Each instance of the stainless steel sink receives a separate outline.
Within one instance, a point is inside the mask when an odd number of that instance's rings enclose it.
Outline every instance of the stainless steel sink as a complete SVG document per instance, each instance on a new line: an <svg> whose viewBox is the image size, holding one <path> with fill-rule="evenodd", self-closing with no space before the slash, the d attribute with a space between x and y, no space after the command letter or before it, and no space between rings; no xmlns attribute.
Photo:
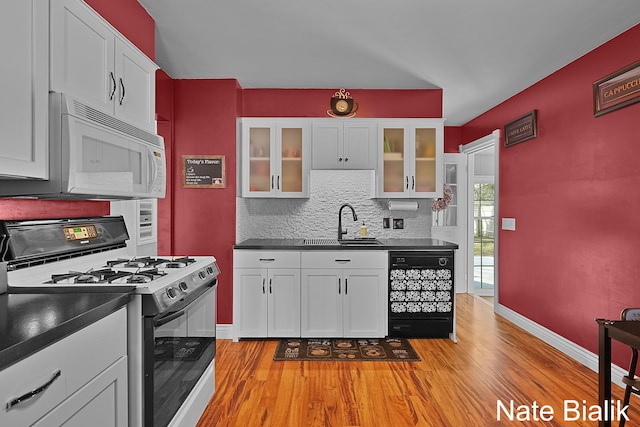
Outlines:
<svg viewBox="0 0 640 427"><path fill-rule="evenodd" d="M345 246L364 246L381 245L383 244L374 238L358 238L356 239L344 239L338 240L338 244Z"/></svg>

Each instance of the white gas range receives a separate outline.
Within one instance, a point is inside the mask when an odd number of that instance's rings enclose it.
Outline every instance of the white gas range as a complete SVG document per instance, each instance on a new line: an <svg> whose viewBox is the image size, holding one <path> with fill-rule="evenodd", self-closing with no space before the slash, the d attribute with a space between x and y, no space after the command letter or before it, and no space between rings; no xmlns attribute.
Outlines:
<svg viewBox="0 0 640 427"><path fill-rule="evenodd" d="M219 269L213 256L145 257L130 257L125 248L128 235L123 217L93 217L89 218L0 222L0 260L7 261L9 266L8 277L9 291L16 293L47 292L129 292L133 294L128 306L129 426L195 425L215 390L215 332L216 314L215 299Z"/></svg>

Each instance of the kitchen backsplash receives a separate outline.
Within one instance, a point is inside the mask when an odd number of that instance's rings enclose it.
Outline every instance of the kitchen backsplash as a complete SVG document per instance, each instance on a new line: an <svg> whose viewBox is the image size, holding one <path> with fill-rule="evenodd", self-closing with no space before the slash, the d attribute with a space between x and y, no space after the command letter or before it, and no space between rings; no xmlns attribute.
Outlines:
<svg viewBox="0 0 640 427"><path fill-rule="evenodd" d="M368 237L385 238L431 238L431 199L419 199L417 211L388 211L388 199L372 199L374 180L373 171L348 170L312 170L310 177L310 199L272 199L236 198L236 238L238 242L251 238L337 238L339 207L345 203L350 203L356 211L358 221L354 223L351 212L348 208L343 209L342 225L349 232L343 237L348 238L357 237L363 220L368 229ZM384 217L392 218L403 218L404 229L383 228Z"/></svg>

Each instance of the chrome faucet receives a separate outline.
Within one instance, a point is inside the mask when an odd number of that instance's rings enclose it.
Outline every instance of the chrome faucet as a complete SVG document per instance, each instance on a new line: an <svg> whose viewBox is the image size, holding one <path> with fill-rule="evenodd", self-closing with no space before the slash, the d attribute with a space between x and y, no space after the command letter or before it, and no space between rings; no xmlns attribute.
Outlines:
<svg viewBox="0 0 640 427"><path fill-rule="evenodd" d="M354 209L351 205L347 203L342 205L339 210L338 225L338 240L342 240L343 235L347 233L347 230L343 230L342 227L342 210L346 207L350 208L352 212L354 221L357 221L357 217L356 213Z"/></svg>

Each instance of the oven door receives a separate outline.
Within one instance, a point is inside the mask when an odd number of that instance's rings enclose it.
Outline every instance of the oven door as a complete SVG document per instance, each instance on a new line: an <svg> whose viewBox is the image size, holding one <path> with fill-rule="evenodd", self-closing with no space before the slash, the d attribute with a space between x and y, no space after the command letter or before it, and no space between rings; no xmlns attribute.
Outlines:
<svg viewBox="0 0 640 427"><path fill-rule="evenodd" d="M182 420L186 416L195 416L196 422L213 394L215 385L214 380L213 366L216 349L215 327L216 323L216 288L214 285L188 305L176 311L145 318L144 337L145 347L144 356L145 376L144 399L145 426L158 427L181 424L174 419Z"/></svg>

